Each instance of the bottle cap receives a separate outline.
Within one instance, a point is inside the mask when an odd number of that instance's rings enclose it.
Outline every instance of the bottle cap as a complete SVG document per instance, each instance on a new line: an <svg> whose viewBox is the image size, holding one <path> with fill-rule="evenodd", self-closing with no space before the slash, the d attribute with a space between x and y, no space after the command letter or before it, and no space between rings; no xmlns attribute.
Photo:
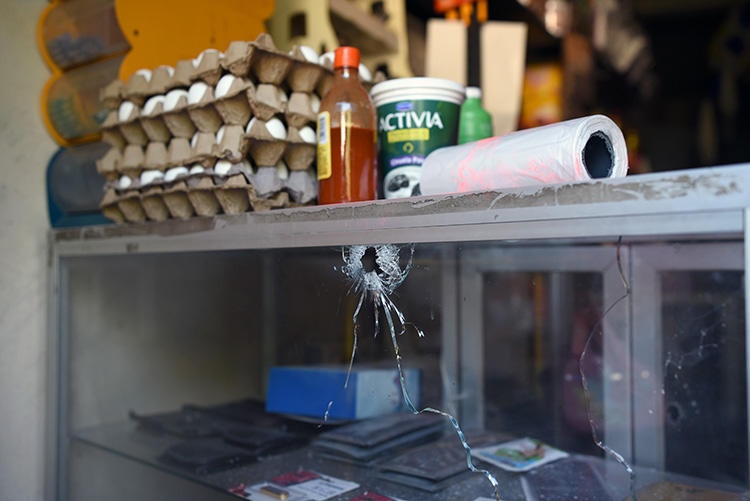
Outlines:
<svg viewBox="0 0 750 501"><path fill-rule="evenodd" d="M344 46L336 49L334 61L334 68L351 67L358 68L360 60L360 53L358 49L353 47Z"/></svg>
<svg viewBox="0 0 750 501"><path fill-rule="evenodd" d="M481 89L478 87L467 87L466 90L466 97L469 98L481 98L482 94Z"/></svg>

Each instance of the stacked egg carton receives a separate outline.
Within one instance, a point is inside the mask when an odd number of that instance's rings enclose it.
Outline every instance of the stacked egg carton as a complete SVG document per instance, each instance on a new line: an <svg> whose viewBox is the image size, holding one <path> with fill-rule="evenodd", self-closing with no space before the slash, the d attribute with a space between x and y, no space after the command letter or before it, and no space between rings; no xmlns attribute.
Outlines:
<svg viewBox="0 0 750 501"><path fill-rule="evenodd" d="M139 70L125 83L116 80L102 91L102 100L111 110L102 127L103 140L114 146L97 162L98 170L108 181L102 207L104 215L117 222L133 222L216 215L221 212L231 214L312 203L317 196L315 120L321 96L330 88L333 76L331 70L321 64L315 51L307 47L295 47L287 54L276 49L269 35L263 33L253 42L233 41L224 53L209 48L195 59L179 61L175 67L161 66L152 70Z"/></svg>

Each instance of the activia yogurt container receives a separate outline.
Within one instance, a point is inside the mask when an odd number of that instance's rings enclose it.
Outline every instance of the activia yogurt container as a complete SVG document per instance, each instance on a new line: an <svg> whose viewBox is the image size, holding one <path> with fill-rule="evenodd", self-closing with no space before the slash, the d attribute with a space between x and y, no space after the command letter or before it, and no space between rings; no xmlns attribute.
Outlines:
<svg viewBox="0 0 750 501"><path fill-rule="evenodd" d="M419 184L422 163L427 155L436 149L457 144L459 109L465 97L465 89L463 85L446 79L422 77L389 80L375 85L371 90L371 96L378 114L378 164L385 198L398 198L421 194Z"/></svg>

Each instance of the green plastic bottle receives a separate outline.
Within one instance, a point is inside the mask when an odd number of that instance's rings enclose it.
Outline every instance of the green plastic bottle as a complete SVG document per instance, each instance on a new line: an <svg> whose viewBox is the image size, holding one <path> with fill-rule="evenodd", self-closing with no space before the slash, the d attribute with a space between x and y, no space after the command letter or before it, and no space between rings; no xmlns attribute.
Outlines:
<svg viewBox="0 0 750 501"><path fill-rule="evenodd" d="M493 136L491 115L482 107L481 100L481 89L477 87L466 87L466 99L462 105L460 111L459 125L458 144L463 144L469 142L475 141Z"/></svg>

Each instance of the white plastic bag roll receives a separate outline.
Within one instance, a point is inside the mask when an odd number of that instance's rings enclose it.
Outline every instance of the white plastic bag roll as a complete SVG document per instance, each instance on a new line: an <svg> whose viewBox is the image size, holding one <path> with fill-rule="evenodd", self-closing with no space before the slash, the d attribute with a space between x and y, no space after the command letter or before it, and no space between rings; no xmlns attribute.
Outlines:
<svg viewBox="0 0 750 501"><path fill-rule="evenodd" d="M442 148L431 153L424 161L421 171L421 193L430 195L436 194L512 188L545 184L569 183L601 178L624 177L628 167L626 145L621 131L611 119L602 115L595 115L507 134L457 146Z"/></svg>

